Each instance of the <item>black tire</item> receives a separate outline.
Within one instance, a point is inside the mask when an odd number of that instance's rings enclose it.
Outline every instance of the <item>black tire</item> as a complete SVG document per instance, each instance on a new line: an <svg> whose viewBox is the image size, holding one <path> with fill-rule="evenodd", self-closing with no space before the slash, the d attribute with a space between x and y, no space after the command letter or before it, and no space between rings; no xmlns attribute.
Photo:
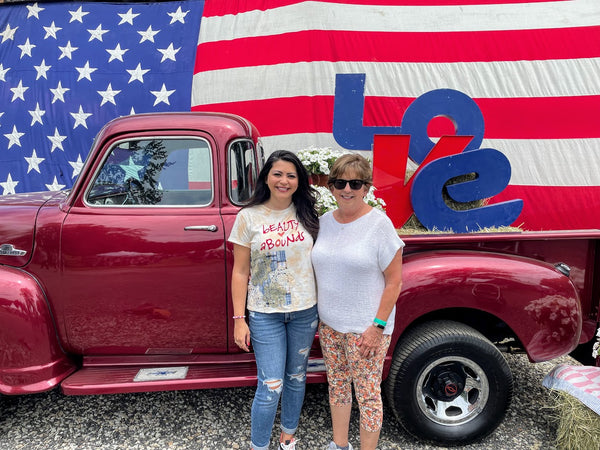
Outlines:
<svg viewBox="0 0 600 450"><path fill-rule="evenodd" d="M397 343L389 375L384 384L386 398L395 415L405 430L418 439L446 446L465 445L479 440L487 436L501 423L512 400L513 380L509 366L500 351L480 333L468 326L453 321L433 321L415 327L404 334Z"/></svg>

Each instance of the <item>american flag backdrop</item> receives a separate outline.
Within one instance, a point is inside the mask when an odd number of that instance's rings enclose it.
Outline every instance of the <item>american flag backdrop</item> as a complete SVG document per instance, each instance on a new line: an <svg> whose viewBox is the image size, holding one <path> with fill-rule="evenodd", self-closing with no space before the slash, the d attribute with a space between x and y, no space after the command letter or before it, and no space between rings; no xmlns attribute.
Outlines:
<svg viewBox="0 0 600 450"><path fill-rule="evenodd" d="M333 135L336 74L365 74L363 126L399 127L407 107L420 95L444 87L465 93L477 103L486 122L482 148L495 148L507 156L513 171L509 186L491 202L524 199L523 211L515 223L529 230L599 228L600 188L600 0L332 0L310 1L286 0L207 0L197 1L141 3L43 3L0 7L0 194L70 187L99 126L115 116L142 112L172 110L222 111L240 114L252 121L263 135L267 153L280 147L296 151L310 146L340 148ZM446 124L431 124L432 137L447 132Z"/></svg>
<svg viewBox="0 0 600 450"><path fill-rule="evenodd" d="M64 189L71 187L82 166L96 134L105 123L119 116L145 112L190 110L192 75L199 27L204 1L131 3L73 2L55 3L45 2L0 6L0 194Z"/></svg>
<svg viewBox="0 0 600 450"><path fill-rule="evenodd" d="M229 111L249 118L260 130L267 148L339 147L332 134L336 74L365 73L364 126L398 127L409 104L419 96L434 89L449 88L463 92L477 103L486 122L482 148L494 148L506 154L513 172L509 186L491 202L520 198L524 200L523 212L514 223L530 230L600 228L600 0L533 1L507 0L328 0L317 1L267 0L223 1L206 1L197 52L191 109Z"/></svg>

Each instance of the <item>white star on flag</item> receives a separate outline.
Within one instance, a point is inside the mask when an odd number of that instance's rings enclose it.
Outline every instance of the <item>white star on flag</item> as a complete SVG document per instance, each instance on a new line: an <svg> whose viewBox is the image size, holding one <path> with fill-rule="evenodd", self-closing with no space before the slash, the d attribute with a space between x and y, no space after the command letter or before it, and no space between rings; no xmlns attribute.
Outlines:
<svg viewBox="0 0 600 450"><path fill-rule="evenodd" d="M126 23L128 23L133 26L133 19L140 15L141 14L136 14L132 13L132 8L131 8L124 14L118 14L121 18L122 20L117 24L120 25Z"/></svg>
<svg viewBox="0 0 600 450"><path fill-rule="evenodd" d="M10 68L6 68L5 70L2 63L0 63L0 80L2 81L6 81L6 77L5 79L6 74Z"/></svg>
<svg viewBox="0 0 600 450"><path fill-rule="evenodd" d="M34 66L35 69L37 73L36 77L36 81L37 80L42 77L46 79L47 79L47 74L48 70L53 66L47 66L45 63L45 59L42 59L42 61L39 66Z"/></svg>
<svg viewBox="0 0 600 450"><path fill-rule="evenodd" d="M48 39L46 38L51 37L56 40L57 38L57 32L63 29L60 27L56 27L54 20L49 27L43 27L46 32L44 39Z"/></svg>
<svg viewBox="0 0 600 450"><path fill-rule="evenodd" d="M84 78L89 79L87 80L92 81L91 78L91 73L92 73L98 69L96 68L91 68L89 65L89 61L86 61L85 65L82 67L75 67L75 69L79 72L79 76L77 80L78 81L79 81Z"/></svg>
<svg viewBox="0 0 600 450"><path fill-rule="evenodd" d="M173 94L176 90L167 90L164 83L163 83L162 87L160 91L150 91L151 93L152 94L156 96L156 99L154 103L154 106L162 102L169 104L169 96Z"/></svg>
<svg viewBox="0 0 600 450"><path fill-rule="evenodd" d="M110 62L116 59L122 61L120 62L124 62L122 56L130 49L121 49L120 44L116 44L118 45L113 49L108 49L106 50L110 55L108 62Z"/></svg>
<svg viewBox="0 0 600 450"><path fill-rule="evenodd" d="M131 76L128 82L129 84L133 81L137 80L143 83L143 75L150 71L149 69L142 69L141 67L141 63L138 63L137 67L135 69L131 70L127 70L127 71Z"/></svg>
<svg viewBox="0 0 600 450"><path fill-rule="evenodd" d="M79 48L75 47L72 47L70 41L68 41L66 46L62 47L61 46L57 47L61 50L61 55L59 56L59 60L65 57L71 60L72 58L72 53Z"/></svg>
<svg viewBox="0 0 600 450"><path fill-rule="evenodd" d="M79 6L79 8L75 11L68 11L71 16L69 23L76 21L83 23L83 17L88 14L90 13L88 12L83 12L82 7L83 6Z"/></svg>
<svg viewBox="0 0 600 450"><path fill-rule="evenodd" d="M50 90L53 95L52 103L54 103L58 100L59 100L64 103L65 102L64 95L66 92L70 90L70 88L66 88L62 87L61 81L59 81L57 87L53 89L51 88Z"/></svg>
<svg viewBox="0 0 600 450"><path fill-rule="evenodd" d="M83 162L80 154L78 156L76 161L69 161L69 163L73 169L72 176L72 178L74 178L78 175L79 175L83 167Z"/></svg>
<svg viewBox="0 0 600 450"><path fill-rule="evenodd" d="M104 34L108 32L108 30L103 30L102 28L102 24L99 24L97 28L92 30L90 29L86 30L90 33L90 37L88 41L88 42L93 40L96 39L101 42L102 42L103 38L102 38Z"/></svg>
<svg viewBox="0 0 600 450"><path fill-rule="evenodd" d="M24 44L16 46L21 50L21 59L26 55L30 57L32 56L31 54L31 50L37 46L30 43L30 41L28 37L26 41Z"/></svg>
<svg viewBox="0 0 600 450"><path fill-rule="evenodd" d="M39 102L36 102L36 109L32 111L28 111L32 117L32 120L30 126L32 126L36 123L39 123L43 125L42 117L45 113L45 110L41 110L39 106Z"/></svg>
<svg viewBox="0 0 600 450"><path fill-rule="evenodd" d="M66 185L59 184L57 180L56 176L55 176L52 184L46 184L47 189L50 191L58 191L64 188L65 186Z"/></svg>
<svg viewBox="0 0 600 450"><path fill-rule="evenodd" d="M57 148L58 148L63 151L64 151L64 149L62 145L62 143L66 138L68 136L61 136L59 133L57 128L55 128L55 132L53 136L47 136L47 137L51 142L52 144L51 153Z"/></svg>
<svg viewBox="0 0 600 450"><path fill-rule="evenodd" d="M19 84L16 88L11 88L10 91L13 92L13 96L11 102L13 102L17 99L21 99L21 100L25 101L24 96L25 91L29 89L29 87L24 87L22 83L22 79L21 81L20 79Z"/></svg>
<svg viewBox="0 0 600 450"><path fill-rule="evenodd" d="M21 147L20 139L25 133L18 132L18 131L15 125L13 125L13 128L12 133L4 134L5 137L9 140L8 149L9 149L14 145Z"/></svg>
<svg viewBox="0 0 600 450"><path fill-rule="evenodd" d="M138 31L138 32L142 37L139 43L142 43L147 40L153 42L154 42L154 36L160 32L160 30L156 30L156 31L152 30L152 26L150 25L147 29L146 31Z"/></svg>
<svg viewBox="0 0 600 450"><path fill-rule="evenodd" d="M45 159L46 158L41 158L37 156L36 151L34 148L31 157L25 157L26 162L27 160L28 166L27 173L28 173L32 170L34 170L41 174L39 167L39 166Z"/></svg>
<svg viewBox="0 0 600 450"><path fill-rule="evenodd" d="M175 56L178 52L179 52L180 48L174 49L173 44L172 42L166 49L157 49L163 56L162 55L161 63L168 59L173 60L171 61L176 61Z"/></svg>
<svg viewBox="0 0 600 450"><path fill-rule="evenodd" d="M0 186L2 186L3 190L3 191L2 195L15 194L15 187L18 185L19 181L13 181L10 173L8 173L8 176L6 182L0 182Z"/></svg>
<svg viewBox="0 0 600 450"><path fill-rule="evenodd" d="M172 17L171 18L170 24L172 24L178 21L182 23L183 25L185 22L185 17L189 12L189 10L185 12L182 11L181 7L177 7L179 8L174 12L170 13L167 14Z"/></svg>
<svg viewBox="0 0 600 450"><path fill-rule="evenodd" d="M8 40L14 40L15 31L19 28L17 27L11 29L10 24L7 24L4 31L0 33L1 36L2 34L2 39L1 43L3 43Z"/></svg>
<svg viewBox="0 0 600 450"><path fill-rule="evenodd" d="M109 102L116 105L114 98L114 97L122 91L118 90L113 90L110 82L105 91L97 91L102 97L102 101L100 105L101 106L108 102Z"/></svg>
<svg viewBox="0 0 600 450"><path fill-rule="evenodd" d="M39 12L43 11L46 8L43 8L39 7L37 2L32 5L27 5L26 7L28 11L28 13L27 18L34 17L39 20Z"/></svg>
<svg viewBox="0 0 600 450"><path fill-rule="evenodd" d="M76 113L70 113L71 115L75 120L75 122L73 128L74 130L77 126L81 125L87 129L87 125L86 120L90 115L91 117L92 113L84 113L83 110L82 105L79 106L79 111Z"/></svg>

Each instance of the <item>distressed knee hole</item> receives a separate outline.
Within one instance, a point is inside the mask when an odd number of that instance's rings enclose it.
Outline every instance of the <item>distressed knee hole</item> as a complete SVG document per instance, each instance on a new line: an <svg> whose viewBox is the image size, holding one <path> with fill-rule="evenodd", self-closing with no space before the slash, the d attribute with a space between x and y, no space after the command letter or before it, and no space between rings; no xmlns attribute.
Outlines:
<svg viewBox="0 0 600 450"><path fill-rule="evenodd" d="M295 380L299 382L303 382L305 379L306 375L303 371L302 373L293 374L289 375L290 380Z"/></svg>
<svg viewBox="0 0 600 450"><path fill-rule="evenodd" d="M308 357L310 351L310 347L306 347L299 350L298 353L306 358L307 357Z"/></svg>
<svg viewBox="0 0 600 450"><path fill-rule="evenodd" d="M265 380L264 383L271 391L280 392L282 388L282 380L280 379L268 379L270 380Z"/></svg>

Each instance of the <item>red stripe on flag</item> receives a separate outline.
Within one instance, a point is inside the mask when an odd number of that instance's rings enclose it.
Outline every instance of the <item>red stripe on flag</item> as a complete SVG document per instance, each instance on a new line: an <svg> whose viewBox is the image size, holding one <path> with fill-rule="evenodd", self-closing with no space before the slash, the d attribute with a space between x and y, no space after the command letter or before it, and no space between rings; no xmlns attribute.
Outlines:
<svg viewBox="0 0 600 450"><path fill-rule="evenodd" d="M600 228L600 220L597 213L600 209L600 186L573 187L545 186L508 186L490 202L495 203L519 198L524 200L524 205L522 213L512 225L526 224L525 229L534 231L543 230L594 229Z"/></svg>
<svg viewBox="0 0 600 450"><path fill-rule="evenodd" d="M489 139L554 139L599 138L600 96L482 99L474 99L481 109L485 122L485 137ZM330 96L305 96L199 105L192 107L192 111L210 111L234 113L245 117L257 126L263 136L269 136L302 133L332 133L334 98ZM410 98L366 97L365 101L364 126L399 126L406 109L414 99ZM429 130L431 136L440 136L448 133L442 124L432 126Z"/></svg>
<svg viewBox="0 0 600 450"><path fill-rule="evenodd" d="M198 46L194 72L198 72L231 68L313 61L417 62L440 63L570 59L600 57L600 25L590 27L546 29L540 30L512 30L465 32L376 32L311 30L268 36L261 36L214 42L202 43Z"/></svg>
<svg viewBox="0 0 600 450"><path fill-rule="evenodd" d="M473 99L479 106L485 119L485 137L489 139L553 139L600 138L600 127L597 122L600 115L600 96L579 96L577 97L539 97L517 98L483 98ZM381 97L366 97L363 124L367 126L398 126L407 107L413 99ZM429 129L430 136L440 136L447 133L446 128L434 127Z"/></svg>
<svg viewBox="0 0 600 450"><path fill-rule="evenodd" d="M332 132L334 98L330 96L315 96L313 97L292 97L263 100L233 102L193 106L191 111L205 111L226 112L241 115L254 124L263 136L281 135L299 133L307 133Z"/></svg>
<svg viewBox="0 0 600 450"><path fill-rule="evenodd" d="M322 0L319 3L348 4L364 5L387 6L431 6L472 5L486 5L532 3L539 3L550 2L551 0ZM220 16L241 13L256 10L264 10L296 4L304 2L297 0L239 0L235 1L215 0L206 0L203 15L205 17ZM569 0L553 0L551 1L571 1Z"/></svg>

